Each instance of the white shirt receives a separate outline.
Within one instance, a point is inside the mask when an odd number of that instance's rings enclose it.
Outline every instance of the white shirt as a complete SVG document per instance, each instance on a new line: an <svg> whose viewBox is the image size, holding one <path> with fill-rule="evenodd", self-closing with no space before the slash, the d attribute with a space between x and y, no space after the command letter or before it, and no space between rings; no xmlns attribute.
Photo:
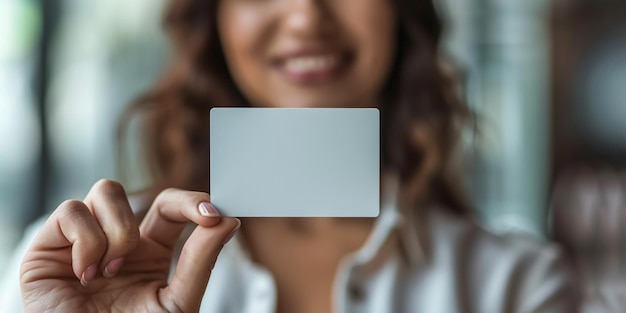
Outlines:
<svg viewBox="0 0 626 313"><path fill-rule="evenodd" d="M332 293L334 313L364 312L381 313L388 312L483 313L538 313L575 312L577 307L573 276L558 247L534 239L517 236L495 236L485 231L466 218L458 217L439 208L432 208L425 213L423 218L401 215L394 205L384 206L369 238L362 248L342 261L336 273ZM213 270L202 304L200 312L205 313L239 312L244 313L275 313L277 298L276 287L271 273L252 261L236 238L224 247ZM13 274L5 283L0 304L0 312L22 312L18 277L20 261L41 223L29 230L8 272Z"/></svg>
<svg viewBox="0 0 626 313"><path fill-rule="evenodd" d="M466 220L440 210L432 209L428 215L428 223L421 223L429 226L427 232L415 232L408 219L403 217L395 210L384 210L378 220L372 234L364 246L353 255L344 260L337 271L332 292L334 311L338 313L361 312L476 312L495 313L576 312L576 298L574 282L558 248L533 239L512 236L498 237L488 233ZM221 312L270 313L276 310L276 287L271 273L251 261L236 240L224 248L214 269L202 303L201 313Z"/></svg>

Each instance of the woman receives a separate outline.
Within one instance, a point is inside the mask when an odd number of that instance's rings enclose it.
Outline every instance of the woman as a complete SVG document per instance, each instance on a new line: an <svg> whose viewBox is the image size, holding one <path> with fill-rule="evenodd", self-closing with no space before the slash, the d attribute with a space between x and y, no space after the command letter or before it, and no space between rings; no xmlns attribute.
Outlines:
<svg viewBox="0 0 626 313"><path fill-rule="evenodd" d="M225 0L221 1L173 0L165 19L175 47L175 59L157 86L130 109L127 116L141 116L147 163L154 176L154 185L144 198L147 209L133 208L143 218L138 223L122 185L104 180L96 184L83 201L67 201L60 205L42 227L26 253L21 269L22 300L27 312L381 312L573 312L571 281L556 249L517 238L501 238L487 234L472 223L450 177L449 162L459 130L469 114L454 94L454 84L443 75L437 53L442 29L431 0L347 0L343 1L287 0ZM286 218L240 220L222 216L210 203L207 182L207 111L212 106L243 106L275 107L377 107L381 110L383 130L382 134L383 208L378 219ZM183 250L177 251L177 239L190 222L199 226L182 236ZM236 240L222 248L242 225ZM178 262L170 277L170 264Z"/></svg>

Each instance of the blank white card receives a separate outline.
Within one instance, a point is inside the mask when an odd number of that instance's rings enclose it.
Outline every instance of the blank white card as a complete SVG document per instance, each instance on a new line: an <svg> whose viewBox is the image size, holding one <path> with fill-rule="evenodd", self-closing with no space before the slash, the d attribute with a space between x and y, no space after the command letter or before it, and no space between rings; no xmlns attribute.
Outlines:
<svg viewBox="0 0 626 313"><path fill-rule="evenodd" d="M213 108L210 112L210 187L211 201L223 215L240 217L377 217L380 210L380 119L378 109L372 108Z"/></svg>

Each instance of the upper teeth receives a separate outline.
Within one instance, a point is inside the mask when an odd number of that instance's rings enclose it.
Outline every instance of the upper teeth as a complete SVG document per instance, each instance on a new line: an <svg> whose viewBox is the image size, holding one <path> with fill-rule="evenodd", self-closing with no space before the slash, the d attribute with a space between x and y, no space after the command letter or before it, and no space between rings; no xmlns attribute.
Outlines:
<svg viewBox="0 0 626 313"><path fill-rule="evenodd" d="M335 66L338 62L338 58L335 56L308 56L304 57L296 57L288 59L285 63L285 67L288 71L299 72L310 71L323 70L331 68Z"/></svg>

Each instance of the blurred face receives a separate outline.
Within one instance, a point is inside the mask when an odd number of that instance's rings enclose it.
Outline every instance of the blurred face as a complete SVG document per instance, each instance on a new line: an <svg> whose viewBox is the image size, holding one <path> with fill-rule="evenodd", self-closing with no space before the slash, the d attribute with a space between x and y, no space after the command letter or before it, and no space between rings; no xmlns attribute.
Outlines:
<svg viewBox="0 0 626 313"><path fill-rule="evenodd" d="M396 28L395 13L390 0L221 0L218 11L218 30L231 75L243 93L253 106L282 107L360 107L377 106L378 96L387 79L395 52L395 34Z"/></svg>

